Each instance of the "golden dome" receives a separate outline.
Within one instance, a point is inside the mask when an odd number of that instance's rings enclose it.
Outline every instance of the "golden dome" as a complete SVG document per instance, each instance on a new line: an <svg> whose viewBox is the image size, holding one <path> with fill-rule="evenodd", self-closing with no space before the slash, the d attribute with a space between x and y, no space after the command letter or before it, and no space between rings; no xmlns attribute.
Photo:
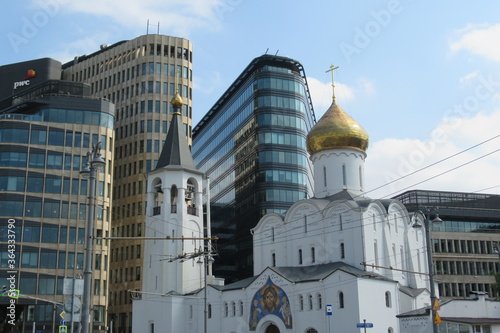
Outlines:
<svg viewBox="0 0 500 333"><path fill-rule="evenodd" d="M312 129L307 136L307 149L311 155L323 150L330 149L347 148L356 149L365 152L368 146L369 140L367 132L339 106L334 101L330 107Z"/></svg>
<svg viewBox="0 0 500 333"><path fill-rule="evenodd" d="M181 97L178 92L174 95L174 96L171 101L171 105L172 104L174 108L176 107L180 108L182 106L183 102L182 98Z"/></svg>

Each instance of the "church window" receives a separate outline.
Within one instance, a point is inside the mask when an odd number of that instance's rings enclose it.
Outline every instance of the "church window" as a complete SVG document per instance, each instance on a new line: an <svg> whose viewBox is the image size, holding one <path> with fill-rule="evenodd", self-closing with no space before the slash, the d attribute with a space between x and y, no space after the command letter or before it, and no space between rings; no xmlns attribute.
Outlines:
<svg viewBox="0 0 500 333"><path fill-rule="evenodd" d="M327 187L327 176L326 165L325 167L324 165L323 170L324 186Z"/></svg>
<svg viewBox="0 0 500 333"><path fill-rule="evenodd" d="M339 215L339 230L343 230L343 222L342 215Z"/></svg>
<svg viewBox="0 0 500 333"><path fill-rule="evenodd" d="M306 330L306 333L318 333L318 331L317 330L313 328L310 328Z"/></svg>
<svg viewBox="0 0 500 333"><path fill-rule="evenodd" d="M344 308L344 296L343 292L339 292L338 294L339 308Z"/></svg>
<svg viewBox="0 0 500 333"><path fill-rule="evenodd" d="M154 327L154 322L150 323L150 328L149 333L154 333L155 332Z"/></svg>
<svg viewBox="0 0 500 333"><path fill-rule="evenodd" d="M208 318L211 318L212 316L212 305L210 304L208 304Z"/></svg>
<svg viewBox="0 0 500 333"><path fill-rule="evenodd" d="M243 316L244 311L243 302L241 301L239 301L239 316Z"/></svg>
<svg viewBox="0 0 500 333"><path fill-rule="evenodd" d="M344 243L340 243L340 255L341 259L345 259L345 247Z"/></svg>
<svg viewBox="0 0 500 333"><path fill-rule="evenodd" d="M298 253L299 259L298 257L299 261L299 264L302 264L303 263L302 256L302 249L299 249Z"/></svg>
<svg viewBox="0 0 500 333"><path fill-rule="evenodd" d="M275 267L276 265L276 254L274 253L272 253L272 267Z"/></svg>
<svg viewBox="0 0 500 333"><path fill-rule="evenodd" d="M388 333L393 333L393 328L391 327L388 328Z"/></svg>
<svg viewBox="0 0 500 333"><path fill-rule="evenodd" d="M315 249L313 246L311 249L311 253L312 263L315 263Z"/></svg>
<svg viewBox="0 0 500 333"><path fill-rule="evenodd" d="M171 213L177 213L177 203L178 197L177 199L178 193L177 188L174 184L171 188Z"/></svg>
<svg viewBox="0 0 500 333"><path fill-rule="evenodd" d="M359 166L359 178L360 186L361 190L363 187L363 183L362 172L362 168L363 167Z"/></svg>
<svg viewBox="0 0 500 333"><path fill-rule="evenodd" d="M372 214L372 222L374 231L376 231L376 218L375 214Z"/></svg>
<svg viewBox="0 0 500 333"><path fill-rule="evenodd" d="M189 319L193 319L193 307L191 304L189 307Z"/></svg>
<svg viewBox="0 0 500 333"><path fill-rule="evenodd" d="M318 293L317 296L317 305L319 310L323 309L322 308L322 295Z"/></svg>
<svg viewBox="0 0 500 333"><path fill-rule="evenodd" d="M343 186L346 187L347 185L346 167L344 163L342 166L342 172L343 182Z"/></svg>
<svg viewBox="0 0 500 333"><path fill-rule="evenodd" d="M231 302L231 316L235 316L236 314L236 306L235 302Z"/></svg>
<svg viewBox="0 0 500 333"><path fill-rule="evenodd" d="M397 235L398 231L398 224L397 215L395 214L393 215L394 219L395 232Z"/></svg>
<svg viewBox="0 0 500 333"><path fill-rule="evenodd" d="M393 307L391 305L391 293L388 291L386 291L385 294L385 301L386 307L391 308L389 307Z"/></svg>
<svg viewBox="0 0 500 333"><path fill-rule="evenodd" d="M307 215L304 215L304 231L307 235Z"/></svg>
<svg viewBox="0 0 500 333"><path fill-rule="evenodd" d="M312 310L313 308L313 296L311 295L308 296L309 306L309 310Z"/></svg>
<svg viewBox="0 0 500 333"><path fill-rule="evenodd" d="M224 316L227 317L228 317L229 307L228 308L228 303L226 302L224 302Z"/></svg>
<svg viewBox="0 0 500 333"><path fill-rule="evenodd" d="M374 257L375 265L379 265L378 252L378 248L376 240L374 243Z"/></svg>
<svg viewBox="0 0 500 333"><path fill-rule="evenodd" d="M302 311L304 310L303 296L301 295L299 295L299 310Z"/></svg>

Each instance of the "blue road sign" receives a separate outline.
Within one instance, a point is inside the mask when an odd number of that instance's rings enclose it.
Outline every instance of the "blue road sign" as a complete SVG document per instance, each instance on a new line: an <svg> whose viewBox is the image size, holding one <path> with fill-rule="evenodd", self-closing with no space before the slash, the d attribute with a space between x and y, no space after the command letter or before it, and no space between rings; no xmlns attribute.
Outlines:
<svg viewBox="0 0 500 333"><path fill-rule="evenodd" d="M332 305L328 304L327 306L326 304L326 315L331 316L333 313L332 309Z"/></svg>
<svg viewBox="0 0 500 333"><path fill-rule="evenodd" d="M357 323L357 328L373 328L373 323Z"/></svg>
<svg viewBox="0 0 500 333"><path fill-rule="evenodd" d="M65 320L61 320L60 323L60 325L66 325L67 324Z"/></svg>

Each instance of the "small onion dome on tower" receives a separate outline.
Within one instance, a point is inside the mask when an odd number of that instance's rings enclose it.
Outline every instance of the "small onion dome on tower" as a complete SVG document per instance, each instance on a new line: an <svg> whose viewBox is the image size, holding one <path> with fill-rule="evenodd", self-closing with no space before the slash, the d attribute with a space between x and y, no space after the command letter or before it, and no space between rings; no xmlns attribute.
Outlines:
<svg viewBox="0 0 500 333"><path fill-rule="evenodd" d="M172 104L174 108L181 108L183 103L183 102L182 98L178 92L174 95L174 96L171 101L171 105Z"/></svg>
<svg viewBox="0 0 500 333"><path fill-rule="evenodd" d="M320 151L330 149L341 149L343 148L354 149L365 152L368 147L369 137L366 131L340 107L336 103L334 98L332 105L329 108L309 133L307 137L307 149L311 156Z"/></svg>

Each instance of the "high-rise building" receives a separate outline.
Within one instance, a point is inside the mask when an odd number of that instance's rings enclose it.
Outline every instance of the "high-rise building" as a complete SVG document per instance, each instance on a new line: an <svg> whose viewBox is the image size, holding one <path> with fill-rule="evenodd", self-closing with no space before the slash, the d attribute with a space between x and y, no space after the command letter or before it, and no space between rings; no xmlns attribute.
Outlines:
<svg viewBox="0 0 500 333"><path fill-rule="evenodd" d="M4 293L0 300L0 327L4 324L3 331L32 332L41 330L55 332L60 324L60 315L68 298L68 292L64 289L64 278L72 279L82 275L84 269L87 213L88 209L88 180L82 178L80 172L85 164L87 151L99 141L103 147L101 154L107 165L106 169L97 175L97 192L94 222L94 234L99 237L109 235L110 227L112 152L114 137L114 105L108 100L89 98L90 85L61 80L61 62L45 58L0 67L0 187L0 286L19 291L21 295L11 307L15 294ZM105 313L107 303L109 242L97 240L94 245L91 297L93 332L103 332L106 324ZM76 301L73 310L80 312Z"/></svg>
<svg viewBox="0 0 500 333"><path fill-rule="evenodd" d="M212 235L219 237L217 248L220 255L214 264L214 275L225 279L229 282L253 275L251 230L265 213L284 213L294 202L309 197L312 193L312 169L306 148L306 136L316 122L303 66L298 61L285 57L264 55L254 59L220 98L193 130L193 156L197 168L210 178L211 188L211 213Z"/></svg>
<svg viewBox="0 0 500 333"><path fill-rule="evenodd" d="M500 244L500 196L491 194L418 190L411 190L403 193L393 198L401 201L407 208L410 213L420 210L426 215L430 214L431 219L438 213L443 222L439 226L433 225L431 231L435 279L438 283L439 294L442 299L457 298L468 298L471 292L485 292L492 296L499 296L498 291L494 291L491 287L495 282L495 278L490 274L500 272L499 248Z"/></svg>
<svg viewBox="0 0 500 333"><path fill-rule="evenodd" d="M100 50L92 54L78 57L63 65L63 78L68 80L88 83L91 88L91 96L107 98L115 103L116 110L113 176L113 206L111 235L117 237L144 237L144 229L146 195L145 173L154 169L159 157L172 116L173 111L170 101L177 91L182 96L184 103L181 110L182 127L191 146L192 66L192 43L186 39L154 34L137 37L132 40L118 42L112 45L102 45ZM132 304L131 296L128 290L141 289L143 274L143 240L113 240L111 244L110 259L109 313L114 332L130 332Z"/></svg>

